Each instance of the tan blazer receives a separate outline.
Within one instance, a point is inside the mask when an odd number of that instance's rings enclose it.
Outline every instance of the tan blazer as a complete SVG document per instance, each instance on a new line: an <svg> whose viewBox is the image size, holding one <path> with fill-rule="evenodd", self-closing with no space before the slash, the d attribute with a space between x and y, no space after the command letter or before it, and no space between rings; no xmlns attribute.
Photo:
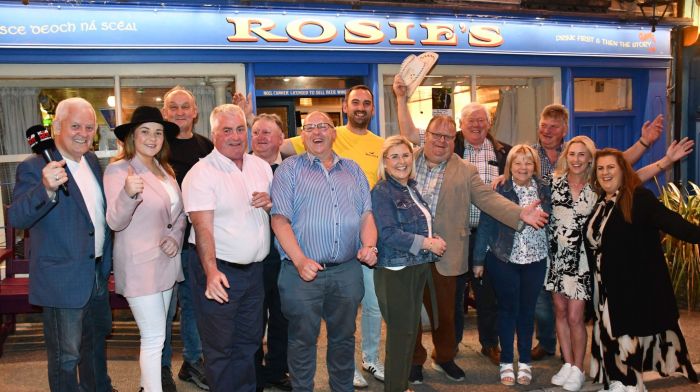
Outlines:
<svg viewBox="0 0 700 392"><path fill-rule="evenodd" d="M174 178L166 175L166 179L180 196L175 209L176 213L172 215L170 198L161 181L136 157L129 161L122 160L109 164L105 171L104 184L107 206L106 221L115 233L113 256L116 292L127 297L134 297L152 294L172 288L175 282L183 280L180 252L173 258L168 257L159 247L160 241L166 237L172 238L181 249L186 219L183 210L182 198L178 184ZM135 199L130 198L123 189L129 166L144 180L144 191Z"/></svg>
<svg viewBox="0 0 700 392"><path fill-rule="evenodd" d="M519 216L522 208L492 190L491 186L483 183L476 167L462 159L457 154L452 154L447 163L442 184L438 198L438 202L434 219L433 232L441 236L447 242L447 249L445 253L436 263L436 268L441 275L448 276L458 276L468 271L469 238L470 233L469 216L469 206L472 202L482 211L487 213L508 226L517 229L520 221ZM422 148L415 152L415 159L424 153Z"/></svg>

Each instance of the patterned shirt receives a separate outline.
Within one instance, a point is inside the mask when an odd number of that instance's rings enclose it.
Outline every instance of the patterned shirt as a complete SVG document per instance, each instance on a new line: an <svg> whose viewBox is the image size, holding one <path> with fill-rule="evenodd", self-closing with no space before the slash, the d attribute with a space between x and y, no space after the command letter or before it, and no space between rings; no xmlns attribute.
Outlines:
<svg viewBox="0 0 700 392"><path fill-rule="evenodd" d="M291 157L283 161L275 172L271 192L273 203L271 215L279 214L289 219L295 236L305 256L321 263L342 263L356 259L357 252L360 247L360 227L363 214L371 211L371 201L368 181L358 164L351 160L337 157L334 153L334 162L330 169L326 169L319 159L307 153ZM276 239L276 244L282 259L290 259Z"/></svg>
<svg viewBox="0 0 700 392"><path fill-rule="evenodd" d="M428 163L423 153L416 159L416 173L417 189L430 208L431 215L434 217L436 214L437 205L440 191L443 181L447 161L441 163L431 169L428 167Z"/></svg>
<svg viewBox="0 0 700 392"><path fill-rule="evenodd" d="M546 228L536 229L528 225L521 232L515 232L511 254L510 261L516 264L528 264L539 261L547 257L548 253L548 245L546 232ZM519 205L523 207L529 205L536 200L539 200L536 183L532 180L530 186L521 186L514 183L513 185L519 201ZM542 210L539 205L537 210Z"/></svg>
<svg viewBox="0 0 700 392"><path fill-rule="evenodd" d="M551 162L544 148L538 143L531 146L537 151L540 158L541 164L541 176L543 179L547 178L551 178L550 175L554 170L557 162ZM560 156L563 148L563 142L556 148L557 156Z"/></svg>
<svg viewBox="0 0 700 392"><path fill-rule="evenodd" d="M463 159L474 165L477 169L480 177L485 184L490 184L499 175L495 150L490 140L486 138L481 146L477 148L469 143L465 143L465 147ZM474 205L470 203L470 227L475 229L478 225L480 216L480 210Z"/></svg>

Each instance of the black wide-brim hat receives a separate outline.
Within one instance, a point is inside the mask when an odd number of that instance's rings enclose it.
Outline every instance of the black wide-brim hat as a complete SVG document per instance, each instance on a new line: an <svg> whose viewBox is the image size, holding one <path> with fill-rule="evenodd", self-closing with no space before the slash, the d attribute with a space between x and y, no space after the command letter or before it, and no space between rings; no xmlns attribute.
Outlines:
<svg viewBox="0 0 700 392"><path fill-rule="evenodd" d="M163 126L166 139L171 140L177 137L180 131L179 126L176 124L163 119L161 111L157 107L141 106L134 110L131 118L131 122L117 126L114 130L115 135L119 140L123 142L127 135L135 129L138 125L149 122L159 123Z"/></svg>

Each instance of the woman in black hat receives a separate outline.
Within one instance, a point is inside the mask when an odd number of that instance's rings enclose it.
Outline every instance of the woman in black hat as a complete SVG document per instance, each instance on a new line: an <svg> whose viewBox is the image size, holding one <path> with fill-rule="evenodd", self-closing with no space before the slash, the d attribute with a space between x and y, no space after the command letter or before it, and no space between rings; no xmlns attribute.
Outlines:
<svg viewBox="0 0 700 392"><path fill-rule="evenodd" d="M161 354L166 332L166 317L175 282L183 280L180 252L185 224L182 197L172 169L168 163L168 139L176 136L179 130L177 125L163 120L161 113L157 108L144 106L135 109L130 123L119 126L113 131L124 147L105 170L104 185L107 202L107 223L115 232L113 258L116 288L116 292L126 297L138 326L141 337L140 362L142 390L161 392Z"/></svg>

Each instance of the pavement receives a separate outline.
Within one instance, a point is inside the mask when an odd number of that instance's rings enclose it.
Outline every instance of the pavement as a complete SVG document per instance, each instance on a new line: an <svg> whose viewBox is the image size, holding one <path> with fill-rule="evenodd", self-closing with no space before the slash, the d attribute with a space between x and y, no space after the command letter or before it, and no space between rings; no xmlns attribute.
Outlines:
<svg viewBox="0 0 700 392"><path fill-rule="evenodd" d="M550 385L549 380L562 364L557 355L533 363L533 383L528 386L505 387L498 382L498 368L481 355L474 313L471 309L465 320L464 338L455 362L466 371L466 379L461 382L450 381L432 368L430 358L424 366L424 384L411 387L416 392L441 391L449 392L464 391L538 391L557 392L563 389ZM46 361L40 324L35 319L18 325L18 332L10 337L5 344L5 353L0 359L0 392L26 392L47 391ZM139 387L138 342L138 331L129 317L115 317L114 332L108 343L108 367L115 387L122 392L136 392ZM700 312L683 311L681 315L681 326L688 344L692 363L700 372ZM656 372L649 372L644 375L648 391L700 392L700 384L690 384L684 377L676 375L662 379ZM322 328L318 344L318 355L315 391L329 392L328 377L325 364L326 350L325 328ZM173 373L177 374L182 361L180 340L174 342ZM383 384L367 373L362 372L370 385L364 391L383 391ZM194 392L200 391L195 385L175 379L179 392ZM582 391L598 391L601 385L591 383L589 378ZM430 332L423 332L423 342L430 352L432 348ZM361 358L359 339L356 346L356 362ZM386 333L382 330L382 348ZM586 369L589 361L588 355L585 362ZM271 387L265 391L277 391ZM360 326L358 317L358 335Z"/></svg>

